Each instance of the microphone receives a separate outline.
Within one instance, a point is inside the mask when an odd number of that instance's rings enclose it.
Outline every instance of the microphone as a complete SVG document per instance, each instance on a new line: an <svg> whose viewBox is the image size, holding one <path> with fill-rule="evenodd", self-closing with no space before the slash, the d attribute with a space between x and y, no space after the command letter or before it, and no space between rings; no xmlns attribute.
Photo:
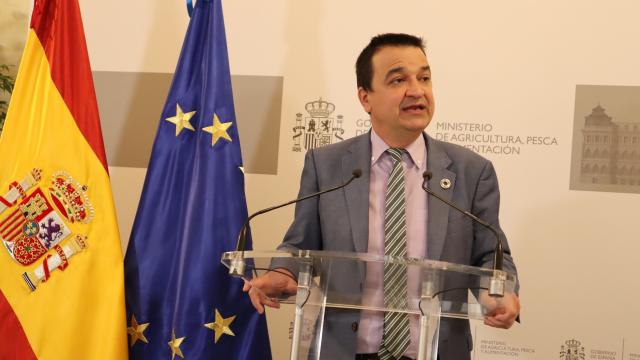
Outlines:
<svg viewBox="0 0 640 360"><path fill-rule="evenodd" d="M362 176L362 170L358 168L353 170L351 178L343 184L327 189L305 196L274 206L260 210L250 215L245 221L238 235L236 250L236 257L231 262L229 269L229 273L231 276L240 277L244 276L245 265L244 260L244 253L246 245L246 235L249 224L252 219L257 216L280 208L312 198L317 197L323 194L338 190L347 186L354 180Z"/></svg>
<svg viewBox="0 0 640 360"><path fill-rule="evenodd" d="M504 279L496 277L495 271L503 271L503 260L504 256L503 251L503 245L497 230L488 223L469 212L461 208L455 204L445 199L431 190L427 185L427 183L434 175L428 170L423 173L423 178L422 189L429 194L451 207L455 209L492 232L496 239L496 247L495 245L493 264L494 276L491 281L489 288L489 295L501 297L504 295Z"/></svg>

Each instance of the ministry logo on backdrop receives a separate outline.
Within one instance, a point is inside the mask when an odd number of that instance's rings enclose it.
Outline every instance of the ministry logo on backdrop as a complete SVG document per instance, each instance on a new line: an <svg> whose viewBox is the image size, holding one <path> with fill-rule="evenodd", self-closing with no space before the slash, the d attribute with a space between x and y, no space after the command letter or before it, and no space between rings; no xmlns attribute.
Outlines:
<svg viewBox="0 0 640 360"><path fill-rule="evenodd" d="M565 341L565 345L561 345L560 357L559 358L563 360L585 360L585 350L584 346L582 346L580 341L573 339Z"/></svg>
<svg viewBox="0 0 640 360"><path fill-rule="evenodd" d="M576 90L571 181L570 189L616 192L625 192L640 193L640 87L579 85Z"/></svg>
<svg viewBox="0 0 640 360"><path fill-rule="evenodd" d="M303 117L302 113L296 113L296 123L293 129L293 139L294 141L293 152L302 152L302 146L308 150L338 142L343 140L344 129L343 128L343 115L337 115L335 119L332 115L335 110L334 104L324 100L320 96L319 100L309 102L304 106L308 116Z"/></svg>

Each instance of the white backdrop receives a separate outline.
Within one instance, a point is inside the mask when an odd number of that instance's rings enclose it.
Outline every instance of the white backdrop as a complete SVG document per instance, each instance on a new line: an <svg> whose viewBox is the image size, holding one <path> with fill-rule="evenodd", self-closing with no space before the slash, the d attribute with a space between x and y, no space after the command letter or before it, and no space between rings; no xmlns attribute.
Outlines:
<svg viewBox="0 0 640 360"><path fill-rule="evenodd" d="M495 330L473 323L476 347L473 359L593 359L640 360L639 302L640 292L636 259L640 250L638 228L640 197L637 193L577 191L569 189L573 141L581 141L579 130L574 134L574 118L581 120L589 113L574 114L576 85L613 85L640 86L640 27L636 26L640 5L637 1L549 0L496 1L365 1L227 0L223 1L232 74L237 75L265 75L284 77L278 169L277 175L247 174L247 193L250 212L295 197L304 153L292 151L296 112L306 115L305 103L321 98L335 104L334 119L342 115L345 138L366 130L366 117L356 98L354 64L356 56L372 35L384 32L406 32L424 36L433 73L436 113L428 133L474 147L495 163L502 190L501 222L511 244L521 280L522 322L509 331ZM173 72L188 20L183 2L154 0L100 2L81 0L86 35L93 71ZM141 169L111 167L111 172L123 241L127 240L145 171ZM278 244L292 217L293 209L285 209L257 220L253 226L256 249L271 249ZM282 310L268 313L275 359L287 358L289 319ZM635 117L624 121L640 122L640 112ZM578 350L574 358L566 350Z"/></svg>

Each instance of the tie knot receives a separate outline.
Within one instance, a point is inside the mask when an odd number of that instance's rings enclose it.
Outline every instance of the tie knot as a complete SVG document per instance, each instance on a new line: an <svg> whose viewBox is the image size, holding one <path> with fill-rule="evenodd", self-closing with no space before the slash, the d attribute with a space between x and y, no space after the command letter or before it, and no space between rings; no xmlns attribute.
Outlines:
<svg viewBox="0 0 640 360"><path fill-rule="evenodd" d="M385 151L390 154L394 162L402 161L401 160L402 156L402 154L406 152L407 151L403 148L389 148Z"/></svg>

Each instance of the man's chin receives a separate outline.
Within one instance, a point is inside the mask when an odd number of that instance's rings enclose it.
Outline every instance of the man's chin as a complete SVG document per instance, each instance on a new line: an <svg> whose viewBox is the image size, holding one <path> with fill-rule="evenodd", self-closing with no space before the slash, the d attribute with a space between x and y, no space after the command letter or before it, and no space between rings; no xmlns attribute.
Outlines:
<svg viewBox="0 0 640 360"><path fill-rule="evenodd" d="M422 132L429 124L431 119L423 117L406 117L408 118L403 118L401 122L405 130L411 132Z"/></svg>

